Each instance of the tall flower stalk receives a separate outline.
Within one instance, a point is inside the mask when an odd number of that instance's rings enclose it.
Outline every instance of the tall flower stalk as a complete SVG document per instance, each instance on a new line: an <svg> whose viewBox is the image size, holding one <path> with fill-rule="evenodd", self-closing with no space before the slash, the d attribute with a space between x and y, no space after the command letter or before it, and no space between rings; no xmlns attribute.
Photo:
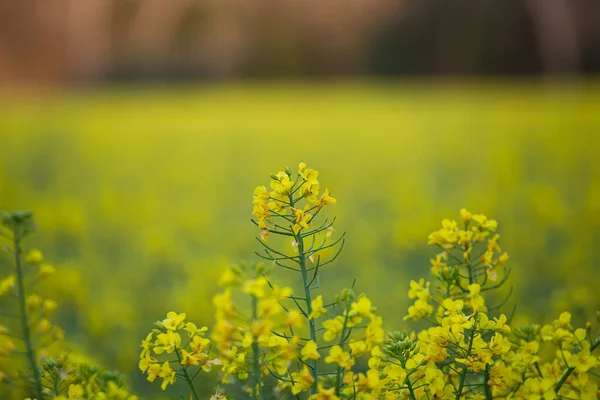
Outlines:
<svg viewBox="0 0 600 400"><path fill-rule="evenodd" d="M32 373L33 390L39 400L44 400L42 380L37 358L36 349L34 345L31 329L32 322L28 314L26 285L25 282L25 272L22 257L23 250L22 245L23 238L34 230L35 226L33 219L32 213L27 211L22 211L2 215L2 223L8 230L9 234L5 236L12 241L12 253L14 261L14 266L16 278L16 286L13 294L16 298L19 304L19 316L22 335L22 339L25 349L25 354L29 368Z"/></svg>
<svg viewBox="0 0 600 400"><path fill-rule="evenodd" d="M256 253L261 257L284 269L300 273L303 291L305 308L298 306L308 323L310 340L317 343L317 330L313 305L313 291L319 287L319 269L333 261L340 253L344 244L344 235L332 243L328 243L333 232L334 219L330 220L326 218L317 226L317 218L325 206L337 204L337 200L330 196L328 188L319 197L320 185L318 179L319 171L307 168L305 163L300 163L295 177L289 167L271 176L270 193L265 186L258 186L254 192L253 213L257 219L254 223L262 230L259 236L259 241L264 248L264 254ZM274 249L267 245L269 234L285 236L293 239L292 248L296 254L292 255ZM308 361L309 370L313 379L311 393L316 393L318 388L318 361L313 359ZM337 246L337 251L327 260L321 257L321 252Z"/></svg>

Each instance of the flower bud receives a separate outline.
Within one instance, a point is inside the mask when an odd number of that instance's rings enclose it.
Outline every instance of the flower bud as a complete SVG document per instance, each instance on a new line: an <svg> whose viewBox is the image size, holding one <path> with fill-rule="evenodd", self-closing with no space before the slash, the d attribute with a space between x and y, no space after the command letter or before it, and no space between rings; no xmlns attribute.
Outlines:
<svg viewBox="0 0 600 400"><path fill-rule="evenodd" d="M259 263L261 264L258 264L256 268L256 272L259 274L261 274L265 272L265 265L263 263Z"/></svg>
<svg viewBox="0 0 600 400"><path fill-rule="evenodd" d="M48 277L54 274L56 270L52 265L46 264L42 264L39 269L38 276L41 279Z"/></svg>
<svg viewBox="0 0 600 400"><path fill-rule="evenodd" d="M44 318L42 318L37 325L37 332L40 333L45 333L50 329L51 325L48 319Z"/></svg>
<svg viewBox="0 0 600 400"><path fill-rule="evenodd" d="M42 252L36 249L33 249L27 254L26 259L26 263L33 266L38 265L43 262L43 256Z"/></svg>
<svg viewBox="0 0 600 400"><path fill-rule="evenodd" d="M463 220L465 223L469 223L472 219L472 214L464 208L460 210L460 215Z"/></svg>
<svg viewBox="0 0 600 400"><path fill-rule="evenodd" d="M35 311L40 305L42 301L40 297L41 296L35 295L37 294L33 294L29 296L28 296L26 300L26 305L29 312Z"/></svg>
<svg viewBox="0 0 600 400"><path fill-rule="evenodd" d="M166 332L167 330L166 328L161 321L156 321L154 324L154 326L160 330L162 332Z"/></svg>
<svg viewBox="0 0 600 400"><path fill-rule="evenodd" d="M45 315L49 315L57 308L57 304L55 301L48 299L46 301L45 299L42 306L43 312Z"/></svg>
<svg viewBox="0 0 600 400"><path fill-rule="evenodd" d="M285 173L289 176L293 175L292 174L292 170L287 166L285 166L284 169Z"/></svg>

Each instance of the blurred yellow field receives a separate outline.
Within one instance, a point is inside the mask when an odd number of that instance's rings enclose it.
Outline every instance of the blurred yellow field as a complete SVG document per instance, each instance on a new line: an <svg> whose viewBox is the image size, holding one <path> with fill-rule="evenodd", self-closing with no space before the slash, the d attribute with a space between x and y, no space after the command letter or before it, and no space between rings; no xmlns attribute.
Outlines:
<svg viewBox="0 0 600 400"><path fill-rule="evenodd" d="M250 222L252 192L278 166L296 167L301 160L321 171L321 178L338 201L335 212L337 232L347 231L347 242L334 270L323 270L327 290L337 290L357 280L357 290L367 293L386 320L400 321L406 312L408 283L430 269L431 250L426 248L428 234L447 216L456 216L462 207L496 217L502 227L502 249L509 252L515 287L505 312L510 313L514 300L519 302L515 318L533 314L545 322L567 308L581 321L600 308L600 273L600 163L597 156L600 143L600 86L595 83L546 86L523 83L447 84L379 83L286 83L86 90L39 98L3 98L0 103L0 210L27 209L34 211L40 229L30 244L42 248L58 269L50 288L60 304L60 318L68 340L105 364L125 372L141 394L148 389L137 367L140 343L150 323L171 310L184 310L195 320L208 325L214 318L210 306L217 278L226 267L241 261L257 261L256 227Z"/></svg>

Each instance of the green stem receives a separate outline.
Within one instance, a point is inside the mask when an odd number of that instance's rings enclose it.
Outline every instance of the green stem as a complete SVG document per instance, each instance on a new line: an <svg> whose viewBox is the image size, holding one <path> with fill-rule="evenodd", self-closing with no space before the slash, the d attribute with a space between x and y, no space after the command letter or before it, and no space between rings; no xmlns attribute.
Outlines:
<svg viewBox="0 0 600 400"><path fill-rule="evenodd" d="M556 385L554 389L554 393L558 393L561 388L564 384L570 375L574 372L575 368L576 367L569 367L565 372L559 381ZM600 340L597 340L590 348L590 353L594 351L599 345L600 347Z"/></svg>
<svg viewBox="0 0 600 400"><path fill-rule="evenodd" d="M456 395L455 400L459 400L461 395L462 395L462 391L464 387L466 378L468 371L467 365L466 364L461 373L458 389ZM467 353L465 357L467 360L471 353L472 347L474 339L476 326L478 321L474 321L473 329L472 327L471 332Z"/></svg>
<svg viewBox="0 0 600 400"><path fill-rule="evenodd" d="M336 396L340 397L341 387L341 383L340 381L341 377L342 369L339 365L336 371L336 379L335 392ZM343 346L344 342L344 338L346 333L348 318L349 310L346 310L346 314L344 319L342 331L339 343L338 346Z"/></svg>
<svg viewBox="0 0 600 400"><path fill-rule="evenodd" d="M190 389L195 400L200 400L200 398L193 384L193 382L187 371L187 367L183 366L182 370L184 378L186 381ZM182 359L181 357L181 353L179 349L176 349L176 354L179 361L180 364Z"/></svg>
<svg viewBox="0 0 600 400"><path fill-rule="evenodd" d="M26 348L26 355L29 363L32 370L36 393L39 400L43 400L44 398L42 391L41 375L37 365L37 359L32 340L26 303L26 299L23 272L21 262L21 238L19 233L16 228L13 235L14 241L15 262L18 288L19 294L18 294L21 312L21 322L23 334L23 338Z"/></svg>
<svg viewBox="0 0 600 400"><path fill-rule="evenodd" d="M493 398L491 389L488 383L489 379L490 379L489 370L489 365L486 365L485 371L484 374L484 385L485 399L488 400L492 400Z"/></svg>
<svg viewBox="0 0 600 400"><path fill-rule="evenodd" d="M409 390L410 396L412 400L416 400L416 396L409 377L408 375L405 381Z"/></svg>
<svg viewBox="0 0 600 400"><path fill-rule="evenodd" d="M256 337L253 337L252 347L253 361L253 378L254 382L253 395L256 400L262 399L262 395L260 385L261 371L260 367L259 352L259 346ZM252 295L252 321L257 320L258 308L258 299Z"/></svg>
<svg viewBox="0 0 600 400"><path fill-rule="evenodd" d="M298 244L299 261L306 301L307 313L309 316L312 312L312 300L308 275L306 264L306 258L304 252L304 247L303 238L300 234L296 235L296 240ZM310 395L317 393L317 360L310 360L311 372L314 380ZM316 343L317 341L315 318L309 320L310 339Z"/></svg>

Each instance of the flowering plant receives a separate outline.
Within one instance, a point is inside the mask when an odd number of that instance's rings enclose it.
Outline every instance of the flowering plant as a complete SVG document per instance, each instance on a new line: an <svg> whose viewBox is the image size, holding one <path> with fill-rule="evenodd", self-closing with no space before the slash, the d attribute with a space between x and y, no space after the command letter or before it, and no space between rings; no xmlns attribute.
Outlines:
<svg viewBox="0 0 600 400"><path fill-rule="evenodd" d="M600 359L593 353L600 345L600 339L589 322L583 327L575 327L566 311L550 324L513 326L514 309L504 312L511 295L503 290L510 277L509 254L501 249L498 221L462 209L458 220L443 219L441 227L430 234L427 242L437 250L431 260L430 279L411 280L408 295L412 303L399 323L417 321L418 330L399 329L383 332L383 320L368 297L355 291L355 283L333 295L321 291L321 271L336 260L345 245L345 234L335 235L335 218L327 214L337 202L327 189L321 191L318 172L301 163L295 173L288 167L271 176L270 189L262 185L253 190L253 223L257 226L261 263L239 265L225 270L218 283L222 289L213 299L215 321L211 328L187 320L187 314L171 311L153 327L141 344L139 367L149 382L160 381L162 391L183 380L192 400L202 399L196 380L202 376L216 386L211 400L225 400L227 396L263 400L291 398L312 400L437 399L597 399ZM22 240L34 227L30 212L3 215L4 237L12 242L9 251L13 256L15 272L0 281L0 294L17 299L16 316L22 331L23 354L31 375L24 378L36 398L83 399L136 399L127 390L120 375L106 371L65 351L62 331L48 320L57 303L27 291L26 276L34 283L56 272L37 249L30 251L22 262ZM16 353L16 345L9 339L12 329L1 326L1 356ZM13 383L17 378L0 371L0 380ZM26 264L37 269L36 275L26 270Z"/></svg>
<svg viewBox="0 0 600 400"><path fill-rule="evenodd" d="M344 234L333 240L335 218L325 217L325 208L338 202L327 189L320 193L319 173L301 163L294 175L289 167L271 176L270 190L263 186L256 187L253 197L253 222L260 230L257 239L264 250L256 255L270 263L251 266L244 265L226 270L219 283L226 288L214 298L215 324L203 348L211 350L194 365L205 371L220 366L219 388L214 397L224 398L223 385L240 383L251 398L264 399L306 396L309 400L368 399L511 399L597 398L597 374L593 371L600 363L592 353L600 344L600 337L593 337L591 324L577 329L571 325L571 316L567 311L551 324L511 327L512 314L501 313L511 294L490 305L510 277L509 255L500 248L497 221L464 209L460 211L460 222L444 219L441 228L428 235L428 243L439 250L431 262L431 281L411 281L407 296L414 301L403 320L424 320L429 326L414 332L394 331L384 334L381 318L367 296L355 293L353 285L332 298L319 294L320 270L337 258L345 243ZM291 286L279 286L270 276L275 268L300 276L301 290L298 296ZM148 362L153 362L149 348L164 349L158 339L153 343L143 342L141 369L146 371ZM163 388L174 380L176 375L163 363ZM186 364L180 356L179 364L195 400L199 398L185 372ZM245 306L236 302L237 292L249 296ZM174 352L181 351L179 337L170 342ZM280 239L278 247L270 241L271 236ZM162 324L177 316L174 312ZM153 380L156 375L149 372L148 379ZM555 346L555 352L545 348Z"/></svg>

